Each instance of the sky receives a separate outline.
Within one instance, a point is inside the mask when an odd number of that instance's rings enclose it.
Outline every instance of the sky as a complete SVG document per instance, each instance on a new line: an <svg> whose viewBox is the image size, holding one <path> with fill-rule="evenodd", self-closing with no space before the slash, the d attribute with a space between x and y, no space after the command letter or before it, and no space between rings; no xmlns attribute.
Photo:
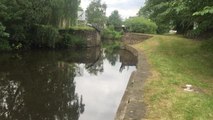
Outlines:
<svg viewBox="0 0 213 120"><path fill-rule="evenodd" d="M105 3L107 4L107 8L106 15L108 16L113 12L111 11L118 10L119 12L119 13L123 19L129 18L131 16L136 16L137 13L142 6L144 6L144 4L145 0L100 0L103 2L101 3ZM81 0L81 5L80 5L85 11L86 9L92 0Z"/></svg>

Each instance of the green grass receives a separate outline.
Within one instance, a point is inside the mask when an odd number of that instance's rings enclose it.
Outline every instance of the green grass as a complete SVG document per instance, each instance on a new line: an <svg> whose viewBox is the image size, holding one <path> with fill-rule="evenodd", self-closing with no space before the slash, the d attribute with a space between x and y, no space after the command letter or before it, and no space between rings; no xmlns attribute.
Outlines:
<svg viewBox="0 0 213 120"><path fill-rule="evenodd" d="M195 41L178 36L165 36L155 35L152 38L146 41L135 46L138 49L144 51L146 55L151 66L151 70L153 74L145 84L145 90L144 94L145 98L145 102L148 104L147 118L150 119L183 120L213 120L213 51L212 47L213 40L205 41ZM187 84L192 84L198 92L185 92L183 87Z"/></svg>

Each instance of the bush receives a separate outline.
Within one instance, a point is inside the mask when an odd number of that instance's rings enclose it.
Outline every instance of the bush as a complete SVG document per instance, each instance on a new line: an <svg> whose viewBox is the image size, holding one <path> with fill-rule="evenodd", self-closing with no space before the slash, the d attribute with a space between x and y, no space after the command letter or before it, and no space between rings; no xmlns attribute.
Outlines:
<svg viewBox="0 0 213 120"><path fill-rule="evenodd" d="M169 31L170 29L171 31L171 28L169 24L165 24L161 23L158 24L156 23L158 27L157 28L157 34L159 34L168 33Z"/></svg>
<svg viewBox="0 0 213 120"><path fill-rule="evenodd" d="M6 51L11 50L11 48L9 44L8 40L0 38L0 51Z"/></svg>
<svg viewBox="0 0 213 120"><path fill-rule="evenodd" d="M196 30L191 30L187 31L186 36L189 38L197 38L201 33L202 32L198 29L194 29Z"/></svg>
<svg viewBox="0 0 213 120"><path fill-rule="evenodd" d="M9 34L5 32L6 27L2 25L1 21L0 24L0 38L8 38L9 36Z"/></svg>
<svg viewBox="0 0 213 120"><path fill-rule="evenodd" d="M153 22L150 20L146 19L142 17L135 17L133 18L127 19L125 22L126 26L130 29L128 30L132 32L145 33L156 33L157 27L157 25Z"/></svg>
<svg viewBox="0 0 213 120"><path fill-rule="evenodd" d="M86 40L84 39L80 36L74 35L67 33L63 34L62 33L62 37L61 39L58 43L58 47L63 48L82 48L86 47Z"/></svg>
<svg viewBox="0 0 213 120"><path fill-rule="evenodd" d="M9 43L7 39L9 36L9 34L5 32L5 28L1 23L0 21L0 51L10 50L11 49Z"/></svg>
<svg viewBox="0 0 213 120"><path fill-rule="evenodd" d="M36 25L35 28L35 36L34 40L32 44L38 47L43 47L41 48L45 47L46 49L46 47L51 48L55 48L55 44L59 41L59 33L57 29L57 28L47 25Z"/></svg>
<svg viewBox="0 0 213 120"><path fill-rule="evenodd" d="M116 40L121 39L122 35L122 32L118 32L114 30L113 26L109 26L108 28L104 29L102 33L101 32L101 37L104 39L111 39Z"/></svg>

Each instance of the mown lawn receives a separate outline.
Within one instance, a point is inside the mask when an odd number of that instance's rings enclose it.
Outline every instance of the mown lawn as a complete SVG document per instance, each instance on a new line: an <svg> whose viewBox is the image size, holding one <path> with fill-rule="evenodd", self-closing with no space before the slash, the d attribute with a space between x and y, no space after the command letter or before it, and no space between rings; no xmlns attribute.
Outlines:
<svg viewBox="0 0 213 120"><path fill-rule="evenodd" d="M145 98L145 102L147 105L147 114L146 118L153 120L213 120L213 42L205 41L197 41L184 38L185 37L170 35L154 35L153 37L141 43L134 46L138 49L144 52L151 66L152 75L145 84L145 89L144 93ZM186 92L183 87L187 84L191 84L194 88L196 92Z"/></svg>

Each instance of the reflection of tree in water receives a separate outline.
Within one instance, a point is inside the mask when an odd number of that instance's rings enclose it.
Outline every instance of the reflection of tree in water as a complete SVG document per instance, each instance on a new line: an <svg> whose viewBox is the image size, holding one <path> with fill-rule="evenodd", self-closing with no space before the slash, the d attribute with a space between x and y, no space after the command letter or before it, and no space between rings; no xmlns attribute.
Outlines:
<svg viewBox="0 0 213 120"><path fill-rule="evenodd" d="M85 67L87 71L91 74L96 75L99 73L102 73L104 71L103 62L103 58L104 60L103 54L100 54L99 58L97 60L92 63L87 63Z"/></svg>
<svg viewBox="0 0 213 120"><path fill-rule="evenodd" d="M120 53L120 62L122 63L120 67L120 70L119 71L121 72L125 69L127 68L128 70L129 66L135 66L136 66L136 65L138 61L137 60L137 56L136 56L130 52L126 50L120 50L119 55Z"/></svg>
<svg viewBox="0 0 213 120"><path fill-rule="evenodd" d="M104 54L105 54L105 58L109 61L112 66L115 66L116 62L118 61L119 57L118 51L120 50L117 49L105 49Z"/></svg>
<svg viewBox="0 0 213 120"><path fill-rule="evenodd" d="M47 54L37 55L33 56L31 55L26 58L13 60L8 57L2 61L0 61L0 117L1 120L78 120L80 114L84 112L84 105L82 102L82 95L80 98L75 92L75 86L74 77L75 75L74 64L70 64L63 62L58 62L55 54L49 53Z"/></svg>
<svg viewBox="0 0 213 120"><path fill-rule="evenodd" d="M109 61L112 66L114 66L119 59L121 63L121 65L119 71L121 72L125 69L127 68L128 70L129 66L136 66L137 62L137 56L136 56L130 52L126 50L112 49L108 49L110 48L106 49L105 48L104 54L105 52L105 58Z"/></svg>

